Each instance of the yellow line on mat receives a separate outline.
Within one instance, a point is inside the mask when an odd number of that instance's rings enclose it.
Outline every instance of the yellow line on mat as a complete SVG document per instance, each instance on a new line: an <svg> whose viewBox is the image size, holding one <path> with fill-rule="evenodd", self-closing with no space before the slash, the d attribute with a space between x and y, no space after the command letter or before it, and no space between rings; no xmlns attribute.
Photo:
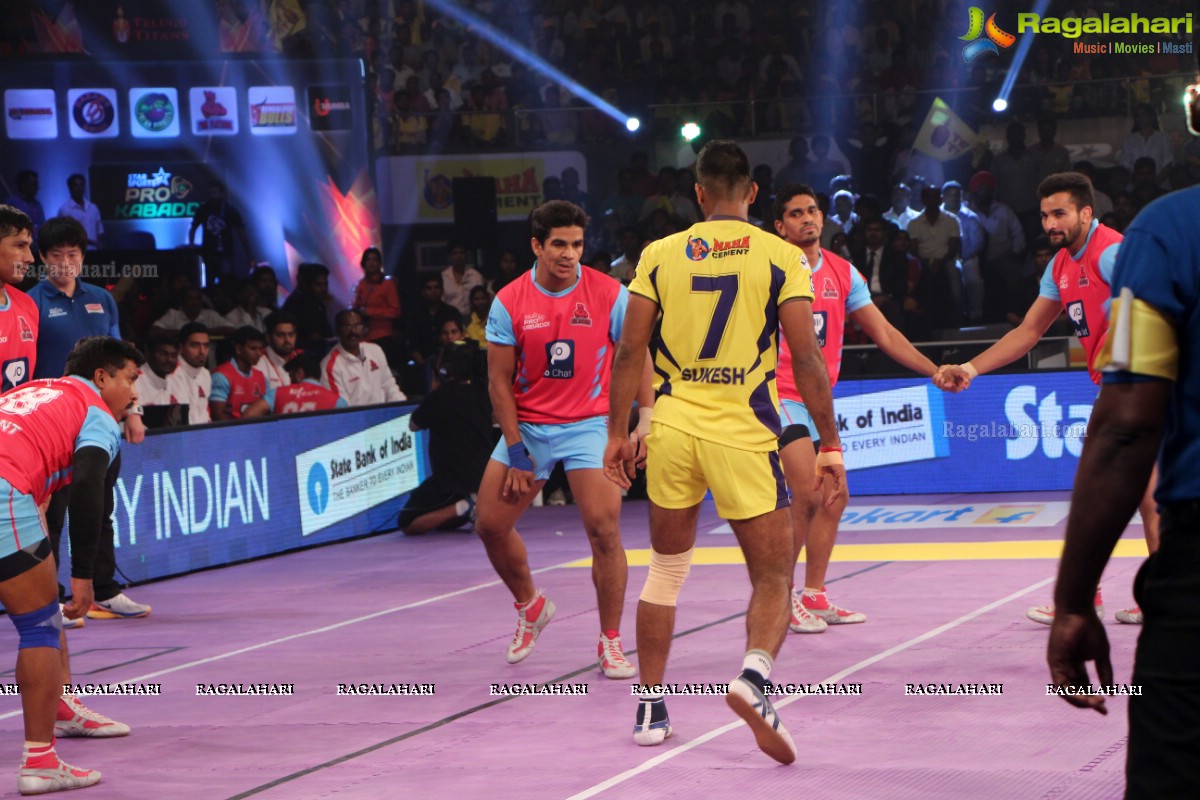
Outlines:
<svg viewBox="0 0 1200 800"><path fill-rule="evenodd" d="M1022 541L868 544L848 544L835 546L831 561L836 562L1000 560L1027 559L1057 559L1061 554L1062 544L1061 540L1026 540ZM739 547L698 547L694 552L692 563L700 565L721 565L744 564L744 559ZM1145 558L1147 554L1145 543L1139 539L1123 539L1118 542L1113 557ZM650 549L630 549L626 550L629 566L649 566ZM590 567L593 561L590 557L567 563L566 567Z"/></svg>

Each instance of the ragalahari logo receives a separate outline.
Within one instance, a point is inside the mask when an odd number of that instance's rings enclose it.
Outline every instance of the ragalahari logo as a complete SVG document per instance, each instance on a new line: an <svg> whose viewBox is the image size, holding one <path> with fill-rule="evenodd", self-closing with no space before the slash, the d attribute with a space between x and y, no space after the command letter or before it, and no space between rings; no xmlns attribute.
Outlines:
<svg viewBox="0 0 1200 800"><path fill-rule="evenodd" d="M967 64L984 53L989 52L999 55L999 49L1006 49L1012 46L1016 39L1014 35L1003 30L995 23L995 13L988 17L985 22L984 10L973 6L969 10L969 27L967 33L959 38L969 43L963 48L963 59ZM979 38L986 33L986 39Z"/></svg>

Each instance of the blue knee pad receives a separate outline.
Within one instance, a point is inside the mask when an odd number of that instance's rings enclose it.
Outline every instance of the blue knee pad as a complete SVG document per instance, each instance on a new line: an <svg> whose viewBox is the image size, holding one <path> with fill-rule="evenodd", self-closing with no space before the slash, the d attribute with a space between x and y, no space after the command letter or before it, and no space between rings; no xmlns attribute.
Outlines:
<svg viewBox="0 0 1200 800"><path fill-rule="evenodd" d="M60 635L62 627L61 609L57 601L53 601L41 609L22 615L9 615L19 634L19 649L39 647L52 647L60 650Z"/></svg>

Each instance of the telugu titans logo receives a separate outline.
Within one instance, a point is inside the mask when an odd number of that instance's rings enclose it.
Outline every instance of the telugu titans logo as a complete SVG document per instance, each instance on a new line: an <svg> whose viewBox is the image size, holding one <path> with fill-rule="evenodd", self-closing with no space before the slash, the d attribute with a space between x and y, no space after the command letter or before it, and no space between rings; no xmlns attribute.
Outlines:
<svg viewBox="0 0 1200 800"><path fill-rule="evenodd" d="M963 49L963 58L965 62L969 63L987 51L999 55L999 49L1008 49L1016 40L1015 36L1002 30L995 22L995 13L988 17L985 26L984 13L980 8L972 6L969 10L969 28L966 34L959 39L969 42ZM980 39L981 35L986 33L987 39Z"/></svg>

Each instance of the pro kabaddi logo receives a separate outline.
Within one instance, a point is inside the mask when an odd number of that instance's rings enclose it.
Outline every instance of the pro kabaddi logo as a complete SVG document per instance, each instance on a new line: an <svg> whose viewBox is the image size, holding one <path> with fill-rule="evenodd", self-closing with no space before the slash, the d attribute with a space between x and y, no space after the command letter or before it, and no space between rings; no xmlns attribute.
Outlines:
<svg viewBox="0 0 1200 800"><path fill-rule="evenodd" d="M963 59L967 64L984 53L990 52L998 55L1000 49L1007 49L1015 42L1016 37L1000 28L995 21L995 13L988 17L985 24L985 16L982 9L972 6L969 10L969 27L967 33L959 38L969 43L963 48ZM986 39L979 38L986 33Z"/></svg>

